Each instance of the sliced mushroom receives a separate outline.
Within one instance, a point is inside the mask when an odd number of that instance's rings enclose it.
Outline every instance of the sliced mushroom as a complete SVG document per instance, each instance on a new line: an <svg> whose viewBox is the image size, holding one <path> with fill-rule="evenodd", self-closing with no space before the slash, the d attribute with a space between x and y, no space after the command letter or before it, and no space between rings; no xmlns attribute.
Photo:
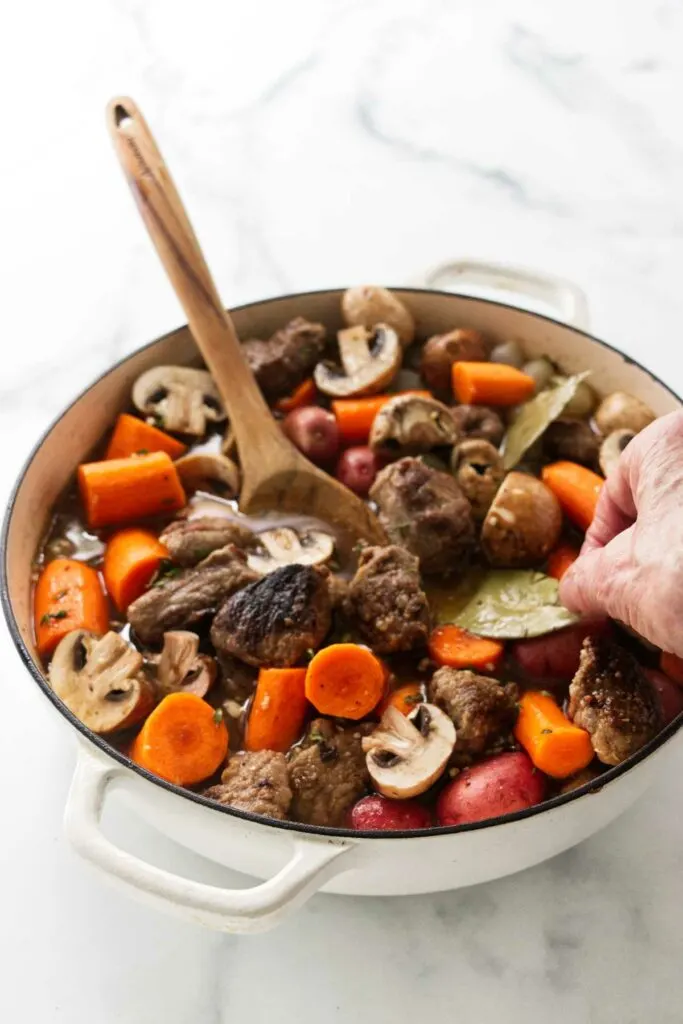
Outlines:
<svg viewBox="0 0 683 1024"><path fill-rule="evenodd" d="M467 439L476 439L480 438L487 441L496 446L501 443L505 430L502 420L498 413L492 409L485 406L471 405L459 405L450 409L460 437Z"/></svg>
<svg viewBox="0 0 683 1024"><path fill-rule="evenodd" d="M347 289L342 298L342 314L347 325L372 328L375 324L382 323L386 324L396 332L403 347L410 345L415 335L415 321L409 309L390 291L382 287L365 285Z"/></svg>
<svg viewBox="0 0 683 1024"><path fill-rule="evenodd" d="M206 431L208 422L222 422L227 416L219 393L211 375L207 371L178 366L159 366L152 368L141 375L133 385L132 400L137 409L165 430L195 436L202 436Z"/></svg>
<svg viewBox="0 0 683 1024"><path fill-rule="evenodd" d="M595 413L595 421L602 434L606 436L618 430L629 430L636 434L645 428L656 418L654 413L648 406L635 396L622 392L614 392L602 400Z"/></svg>
<svg viewBox="0 0 683 1024"><path fill-rule="evenodd" d="M56 648L49 670L49 680L54 691L81 722L97 734L107 734L133 725L150 711L154 702L153 689L143 676L143 656L117 633L109 632L102 637L85 630L75 630L66 635Z"/></svg>
<svg viewBox="0 0 683 1024"><path fill-rule="evenodd" d="M330 559L334 551L334 540L332 536L321 531L311 530L299 533L292 528L282 527L263 532L256 538L261 547L247 556L247 563L252 570L263 575L289 564L312 565L322 564Z"/></svg>
<svg viewBox="0 0 683 1024"><path fill-rule="evenodd" d="M474 517L480 520L484 518L505 476L502 459L496 448L486 440L464 440L454 448L451 457L451 468L458 484L471 505Z"/></svg>
<svg viewBox="0 0 683 1024"><path fill-rule="evenodd" d="M385 796L396 799L407 799L425 792L443 773L455 746L456 732L452 720L435 705L423 703L407 717L390 705L384 713L379 726L368 736L361 740L368 770L376 789Z"/></svg>
<svg viewBox="0 0 683 1024"><path fill-rule="evenodd" d="M239 494L240 476L239 470L235 463L225 455L216 453L197 453L185 455L175 461L175 465L184 487L189 492L202 491L216 493L223 498L234 498Z"/></svg>
<svg viewBox="0 0 683 1024"><path fill-rule="evenodd" d="M217 668L214 658L199 654L199 636L191 631L169 631L164 633L162 654L149 656L146 662L151 669L158 689L162 695L179 692L193 693L200 697L204 697L215 680Z"/></svg>
<svg viewBox="0 0 683 1024"><path fill-rule="evenodd" d="M387 402L376 415L370 433L369 443L372 450L406 454L420 454L434 448L453 445L458 437L458 432L449 408L435 399L422 397L418 395L398 395Z"/></svg>
<svg viewBox="0 0 683 1024"><path fill-rule="evenodd" d="M351 327L338 332L338 339L341 367L325 361L317 363L314 373L314 380L319 390L333 397L345 397L375 394L387 386L399 370L402 362L402 349L396 332L389 326L379 323L371 329L361 326Z"/></svg>
<svg viewBox="0 0 683 1024"><path fill-rule="evenodd" d="M497 493L482 526L481 541L484 552L489 562L494 566L512 568L533 566L544 559L556 544L562 527L562 512L556 497L540 480L528 474L512 471L507 476Z"/></svg>
<svg viewBox="0 0 683 1024"><path fill-rule="evenodd" d="M626 429L620 429L609 434L600 447L599 456L599 464L602 472L605 477L609 475L615 468L624 450L636 435L632 430Z"/></svg>

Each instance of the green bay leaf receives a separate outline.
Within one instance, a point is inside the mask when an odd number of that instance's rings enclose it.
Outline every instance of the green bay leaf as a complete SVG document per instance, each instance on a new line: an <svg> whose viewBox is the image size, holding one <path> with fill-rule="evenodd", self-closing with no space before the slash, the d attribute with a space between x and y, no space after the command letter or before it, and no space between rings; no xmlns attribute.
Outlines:
<svg viewBox="0 0 683 1024"><path fill-rule="evenodd" d="M509 470L518 464L525 453L544 432L553 421L561 416L562 412L574 396L580 383L589 375L589 370L566 378L561 378L555 386L541 392L522 406L515 420L508 430L503 441L502 454L504 468Z"/></svg>
<svg viewBox="0 0 683 1024"><path fill-rule="evenodd" d="M478 580L467 601L451 616L444 606L434 611L440 624L452 623L480 636L501 639L519 639L535 637L554 632L578 621L578 617L559 604L559 581L535 570L491 570Z"/></svg>

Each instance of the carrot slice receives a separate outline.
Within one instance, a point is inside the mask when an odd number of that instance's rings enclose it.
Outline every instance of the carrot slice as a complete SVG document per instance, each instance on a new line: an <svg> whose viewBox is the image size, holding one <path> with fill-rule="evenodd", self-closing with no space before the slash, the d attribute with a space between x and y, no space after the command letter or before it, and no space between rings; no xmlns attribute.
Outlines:
<svg viewBox="0 0 683 1024"><path fill-rule="evenodd" d="M134 416L125 413L119 415L105 454L105 459L115 459L161 451L166 453L173 459L180 458L187 450L187 446L168 434Z"/></svg>
<svg viewBox="0 0 683 1024"><path fill-rule="evenodd" d="M558 580L560 580L578 557L579 553L579 549L575 546L568 543L561 543L552 551L548 558L547 565L547 569L548 575Z"/></svg>
<svg viewBox="0 0 683 1024"><path fill-rule="evenodd" d="M42 657L48 656L67 633L77 629L84 629L103 635L109 627L109 612L106 598L97 572L89 566L73 559L55 559L47 564L39 578L34 593L34 618L37 649Z"/></svg>
<svg viewBox="0 0 683 1024"><path fill-rule="evenodd" d="M504 645L496 640L478 637L455 625L447 625L438 627L432 631L428 643L430 656L438 665L459 668L473 668L493 672L501 661L504 651Z"/></svg>
<svg viewBox="0 0 683 1024"><path fill-rule="evenodd" d="M308 706L305 690L306 668L261 668L246 728L244 745L246 750L252 751L269 750L285 753L302 734Z"/></svg>
<svg viewBox="0 0 683 1024"><path fill-rule="evenodd" d="M422 686L418 683L409 683L401 686L390 692L382 701L378 707L377 712L378 718L382 716L388 707L394 707L402 714L407 715L414 711L418 705L424 701Z"/></svg>
<svg viewBox="0 0 683 1024"><path fill-rule="evenodd" d="M186 505L186 497L175 467L168 454L163 451L147 455L83 464L78 467L78 481L88 523L92 528L123 523L134 519L174 512Z"/></svg>
<svg viewBox="0 0 683 1024"><path fill-rule="evenodd" d="M118 610L124 612L131 603L144 592L159 566L162 560L169 557L168 550L151 531L134 527L121 530L114 534L107 543L104 560L103 573L107 590Z"/></svg>
<svg viewBox="0 0 683 1024"><path fill-rule="evenodd" d="M662 651L660 658L660 669L672 680L679 685L683 687L683 660L672 653Z"/></svg>
<svg viewBox="0 0 683 1024"><path fill-rule="evenodd" d="M332 410L336 418L342 442L347 445L367 442L373 422L377 414L386 403L398 395L384 394L364 398L335 400L331 404ZM428 398L432 397L430 391L416 390L407 390L399 394L412 394Z"/></svg>
<svg viewBox="0 0 683 1024"><path fill-rule="evenodd" d="M278 412L287 413L314 403L317 393L317 389L313 378L308 378L301 383L290 395L280 399L275 403L274 407Z"/></svg>
<svg viewBox="0 0 683 1024"><path fill-rule="evenodd" d="M591 524L604 479L594 472L579 464L567 461L559 461L546 466L542 470L541 476L543 481L558 499L563 511L572 522L585 532Z"/></svg>
<svg viewBox="0 0 683 1024"><path fill-rule="evenodd" d="M221 714L194 693L174 693L165 697L149 715L132 745L130 755L135 762L152 773L170 782L183 786L199 783L213 774L225 759L228 752L228 733Z"/></svg>
<svg viewBox="0 0 683 1024"><path fill-rule="evenodd" d="M544 773L555 778L566 778L587 767L593 759L594 753L589 733L573 724L564 714L556 702L547 694L536 691L528 691L520 698L520 711L514 731L515 738L526 750L535 766Z"/></svg>
<svg viewBox="0 0 683 1024"><path fill-rule="evenodd" d="M534 378L513 367L500 363L459 361L452 364L452 382L454 394L461 404L480 404L496 406L512 406L524 402L533 396L536 386Z"/></svg>
<svg viewBox="0 0 683 1024"><path fill-rule="evenodd" d="M366 647L350 643L338 643L324 648L314 655L307 668L305 683L306 697L321 714L356 720L363 718L375 708L384 694L386 682L385 668L380 660Z"/></svg>

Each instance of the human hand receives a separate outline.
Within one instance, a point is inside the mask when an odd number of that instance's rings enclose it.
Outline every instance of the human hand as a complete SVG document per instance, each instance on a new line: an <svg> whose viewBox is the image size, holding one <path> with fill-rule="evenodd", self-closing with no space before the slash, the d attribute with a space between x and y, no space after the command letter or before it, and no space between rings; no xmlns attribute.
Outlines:
<svg viewBox="0 0 683 1024"><path fill-rule="evenodd" d="M629 626L655 645L683 657L683 412L675 412L656 420L632 440L603 486L592 523L587 533L580 556L563 577L560 589L561 601L571 610L588 615L606 615Z"/></svg>

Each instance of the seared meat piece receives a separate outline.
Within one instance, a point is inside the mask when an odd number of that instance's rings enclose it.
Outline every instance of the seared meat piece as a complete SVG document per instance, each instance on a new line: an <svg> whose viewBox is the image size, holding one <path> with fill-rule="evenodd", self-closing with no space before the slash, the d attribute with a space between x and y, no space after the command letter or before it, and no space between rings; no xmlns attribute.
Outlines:
<svg viewBox="0 0 683 1024"><path fill-rule="evenodd" d="M126 617L142 642L151 643L161 640L165 631L192 627L211 614L229 597L241 588L257 579L257 575L247 566L244 554L232 544L214 552L195 568L182 570L176 575L165 578L153 586L130 605Z"/></svg>
<svg viewBox="0 0 683 1024"><path fill-rule="evenodd" d="M587 422L581 420L567 419L560 419L550 424L543 436L543 445L544 453L550 460L569 460L588 466L592 466L597 462L601 438L591 428Z"/></svg>
<svg viewBox="0 0 683 1024"><path fill-rule="evenodd" d="M341 576L331 573L328 579L328 585L332 607L332 610L343 609L349 590L349 581Z"/></svg>
<svg viewBox="0 0 683 1024"><path fill-rule="evenodd" d="M267 340L249 339L242 344L250 367L265 397L271 400L287 395L310 374L323 352L325 341L325 329L322 324L309 322L298 316Z"/></svg>
<svg viewBox="0 0 683 1024"><path fill-rule="evenodd" d="M356 574L351 582L345 608L347 614L356 624L368 644L378 653L390 653L408 650L426 644L430 623L428 602L421 585L418 559L403 548L396 546L365 548L361 554Z"/></svg>
<svg viewBox="0 0 683 1024"><path fill-rule="evenodd" d="M255 752L240 752L232 755L222 774L220 783L205 790L204 795L222 804L273 819L286 819L292 798L286 760L284 754L266 750Z"/></svg>
<svg viewBox="0 0 683 1024"><path fill-rule="evenodd" d="M255 536L252 531L238 523L224 517L206 516L194 519L179 519L172 522L164 529L159 538L166 547L172 560L179 565L186 567L194 566L214 551L231 544L241 548L246 548L255 543Z"/></svg>
<svg viewBox="0 0 683 1024"><path fill-rule="evenodd" d="M518 713L518 691L515 683L503 684L492 678L475 674L471 671L443 667L436 672L428 686L428 699L446 712L454 722L456 730L455 755L473 756L494 750L508 744Z"/></svg>
<svg viewBox="0 0 683 1024"><path fill-rule="evenodd" d="M618 765L632 755L656 735L663 724L658 698L633 656L606 637L589 636L583 642L579 668L569 688L569 701L568 712L574 723L590 733L593 747L600 761L609 765Z"/></svg>
<svg viewBox="0 0 683 1024"><path fill-rule="evenodd" d="M345 827L350 807L366 792L370 780L361 743L362 737L372 731L372 725L368 724L343 727L327 719L317 719L312 722L303 744L293 752L289 764L289 773L293 794L291 816L293 820L321 826Z"/></svg>
<svg viewBox="0 0 683 1024"><path fill-rule="evenodd" d="M222 694L229 700L242 704L253 694L256 686L258 672L255 667L248 665L229 654L221 653L217 657L220 673L219 679Z"/></svg>
<svg viewBox="0 0 683 1024"><path fill-rule="evenodd" d="M370 498L378 504L380 520L392 542L407 549L419 558L422 573L446 573L460 566L474 542L474 527L471 506L450 474L433 469L417 458L406 457L384 468L378 475L370 491Z"/></svg>
<svg viewBox="0 0 683 1024"><path fill-rule="evenodd" d="M212 642L218 651L230 653L251 665L291 666L299 662L310 648L314 650L321 644L331 625L331 603L327 579L329 574L326 568L294 564L282 567L246 587L225 602L214 619L211 631Z"/></svg>

